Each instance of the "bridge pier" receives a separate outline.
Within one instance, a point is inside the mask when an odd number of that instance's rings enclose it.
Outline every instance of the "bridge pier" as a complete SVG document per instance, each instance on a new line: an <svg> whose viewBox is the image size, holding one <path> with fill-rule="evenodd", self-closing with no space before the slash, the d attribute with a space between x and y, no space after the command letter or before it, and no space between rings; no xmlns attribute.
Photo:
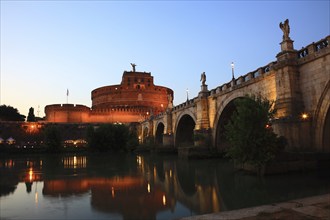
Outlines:
<svg viewBox="0 0 330 220"><path fill-rule="evenodd" d="M276 86L276 100L275 107L277 110L277 118L290 118L295 117L303 112L303 102L300 87L299 70L296 59L297 61L298 54L296 50L294 50L293 43L292 39L285 39L281 44L281 52L277 56L277 63L273 67L276 72L275 76Z"/></svg>
<svg viewBox="0 0 330 220"><path fill-rule="evenodd" d="M212 143L211 141L211 137L212 133L211 134L211 129L200 129L198 130L194 130L194 147L206 147L210 148Z"/></svg>
<svg viewBox="0 0 330 220"><path fill-rule="evenodd" d="M293 119L279 119L272 122L272 127L275 133L286 138L287 142L288 142L285 151L310 150L312 150L313 146L312 135L313 133L311 128L312 126L312 121L311 119L295 118Z"/></svg>
<svg viewBox="0 0 330 220"><path fill-rule="evenodd" d="M163 137L163 146L166 147L174 147L174 138L172 133L166 133L168 134L164 134Z"/></svg>
<svg viewBox="0 0 330 220"><path fill-rule="evenodd" d="M208 98L210 94L210 92L209 92L206 84L202 84L201 86L201 90L196 101L197 114L195 115L197 116L196 123L194 131L194 146L197 147L211 147L211 137L212 133L210 128L209 113L209 107Z"/></svg>

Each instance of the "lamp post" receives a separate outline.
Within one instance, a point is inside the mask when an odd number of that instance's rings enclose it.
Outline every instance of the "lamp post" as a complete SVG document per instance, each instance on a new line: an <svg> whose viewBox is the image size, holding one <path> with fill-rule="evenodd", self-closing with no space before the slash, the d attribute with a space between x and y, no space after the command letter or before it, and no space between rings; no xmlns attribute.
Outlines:
<svg viewBox="0 0 330 220"><path fill-rule="evenodd" d="M186 89L187 97L187 103L189 99L188 92L189 94L189 92L188 88Z"/></svg>
<svg viewBox="0 0 330 220"><path fill-rule="evenodd" d="M234 77L234 63L232 61L231 65L232 73L232 80L236 79Z"/></svg>

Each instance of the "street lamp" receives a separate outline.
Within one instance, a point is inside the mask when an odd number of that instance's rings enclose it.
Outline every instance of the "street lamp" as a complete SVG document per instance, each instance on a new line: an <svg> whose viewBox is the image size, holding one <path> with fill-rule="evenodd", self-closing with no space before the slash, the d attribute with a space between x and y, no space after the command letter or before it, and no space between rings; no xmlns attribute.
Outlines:
<svg viewBox="0 0 330 220"><path fill-rule="evenodd" d="M234 63L232 61L231 65L232 73L232 80L236 79L234 77Z"/></svg>
<svg viewBox="0 0 330 220"><path fill-rule="evenodd" d="M186 89L187 97L187 103L189 99L188 92L189 94L189 92L188 88Z"/></svg>

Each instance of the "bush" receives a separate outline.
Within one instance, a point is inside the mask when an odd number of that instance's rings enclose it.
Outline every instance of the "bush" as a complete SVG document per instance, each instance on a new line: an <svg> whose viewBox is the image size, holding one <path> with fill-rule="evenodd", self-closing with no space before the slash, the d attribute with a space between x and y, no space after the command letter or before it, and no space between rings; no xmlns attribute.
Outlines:
<svg viewBox="0 0 330 220"><path fill-rule="evenodd" d="M278 138L271 128L270 122L276 111L272 108L273 102L259 98L246 96L245 98L235 100L234 103L236 107L236 110L233 114L229 122L225 127L226 131L225 132L226 137L231 146L227 149L226 156L232 158L236 164L244 165L245 163L253 165L259 169L269 161L272 160L280 149L280 145L284 143L283 138Z"/></svg>

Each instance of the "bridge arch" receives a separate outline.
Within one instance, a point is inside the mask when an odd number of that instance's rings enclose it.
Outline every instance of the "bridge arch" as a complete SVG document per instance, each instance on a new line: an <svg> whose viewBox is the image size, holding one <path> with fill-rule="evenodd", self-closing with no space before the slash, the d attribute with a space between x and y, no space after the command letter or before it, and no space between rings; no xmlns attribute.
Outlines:
<svg viewBox="0 0 330 220"><path fill-rule="evenodd" d="M219 107L216 112L215 122L214 126L213 135L214 139L213 140L213 145L217 151L221 152L225 150L228 145L224 135L225 127L225 126L229 121L231 116L234 112L236 109L235 104L234 106L234 101L238 99L245 98L246 94L247 93L238 92L235 94L233 94L223 101Z"/></svg>
<svg viewBox="0 0 330 220"><path fill-rule="evenodd" d="M194 145L193 140L194 129L196 124L196 118L194 114L192 112L188 111L184 111L178 118L176 122L175 131L175 146L177 147L188 146L192 146Z"/></svg>
<svg viewBox="0 0 330 220"><path fill-rule="evenodd" d="M330 152L330 101L329 103L330 97L330 82L329 80L324 90L321 95L314 115L315 139L316 147L318 147L320 151Z"/></svg>
<svg viewBox="0 0 330 220"><path fill-rule="evenodd" d="M165 126L163 122L158 122L156 126L155 133L155 143L158 145L162 145L163 143L163 137Z"/></svg>

